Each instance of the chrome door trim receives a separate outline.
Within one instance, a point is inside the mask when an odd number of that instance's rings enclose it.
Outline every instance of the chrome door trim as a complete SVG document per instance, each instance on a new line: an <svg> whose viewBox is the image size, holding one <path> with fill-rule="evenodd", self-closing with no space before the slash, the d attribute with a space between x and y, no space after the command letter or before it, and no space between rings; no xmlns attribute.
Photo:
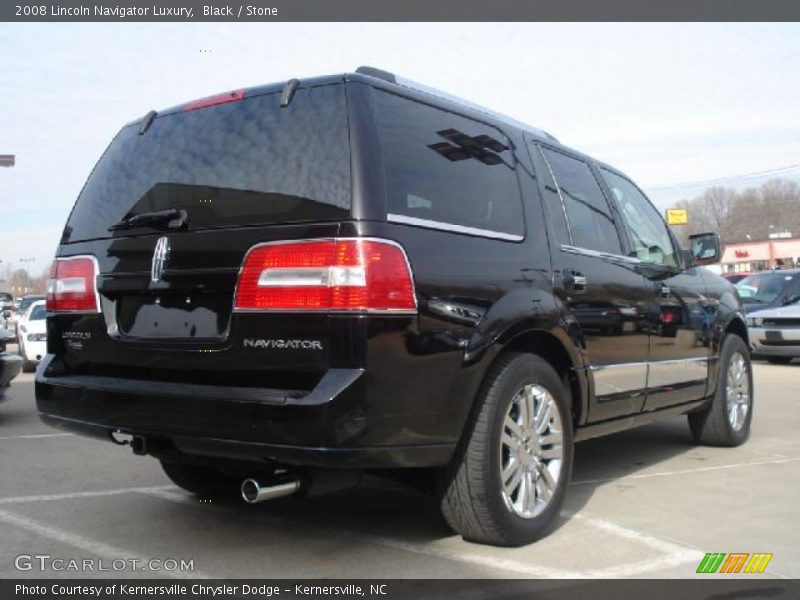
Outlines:
<svg viewBox="0 0 800 600"><path fill-rule="evenodd" d="M692 357L694 358L672 359L649 362L647 387L651 389L706 380L708 376L709 357Z"/></svg>
<svg viewBox="0 0 800 600"><path fill-rule="evenodd" d="M439 230L500 240L518 242L523 240L525 236L472 227L458 225L450 223L418 218L403 215L388 213L386 219L390 222L421 227L431 229Z"/></svg>
<svg viewBox="0 0 800 600"><path fill-rule="evenodd" d="M646 361L600 365L588 365L584 370L592 374L595 386L595 397L615 395L646 389L650 389L708 379L708 364L714 360L718 360L718 356L710 357L697 357L656 361Z"/></svg>
<svg viewBox="0 0 800 600"><path fill-rule="evenodd" d="M646 389L648 362L631 362L629 363L619 363L604 365L590 365L587 370L592 373L595 389L595 397L614 396Z"/></svg>

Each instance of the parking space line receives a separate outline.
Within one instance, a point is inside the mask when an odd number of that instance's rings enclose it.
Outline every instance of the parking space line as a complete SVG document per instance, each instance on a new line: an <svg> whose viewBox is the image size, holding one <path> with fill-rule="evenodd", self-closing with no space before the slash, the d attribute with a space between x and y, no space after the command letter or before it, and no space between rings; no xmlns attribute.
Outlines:
<svg viewBox="0 0 800 600"><path fill-rule="evenodd" d="M530 577L554 579L571 579L583 577L580 573L526 563L515 560L482 555L400 540L383 536L378 536L357 532L326 527L326 534L338 537L353 538L385 547L448 560L473 564L480 566L512 572ZM147 495L179 503L191 503L190 496L175 489L150 489L142 488L137 492ZM268 517L277 524L286 525L286 520Z"/></svg>
<svg viewBox="0 0 800 600"><path fill-rule="evenodd" d="M800 461L800 457L790 457L761 461L756 461L724 465L713 466L690 469L633 475L629 475L625 476L572 481L570 485L580 485L627 481L633 479L643 479L668 476L672 476L736 468L754 466L759 466L777 464L781 464Z"/></svg>
<svg viewBox="0 0 800 600"><path fill-rule="evenodd" d="M591 571L585 575L592 578L611 578L637 575L673 566L690 563L697 563L705 554L692 548L669 541L601 519L577 514L569 514L570 517L585 522L591 526L619 537L641 544L659 552L661 555L649 559Z"/></svg>
<svg viewBox="0 0 800 600"><path fill-rule="evenodd" d="M110 490L103 490L36 495L0 498L0 505L62 500L82 498L89 498L107 496L124 495L132 493L154 491L169 489L173 489L175 486L156 486L154 487L139 487Z"/></svg>
<svg viewBox="0 0 800 600"><path fill-rule="evenodd" d="M697 561L702 557L702 553L691 548L630 529L606 520L575 513L563 513L569 517L584 522L590 526L657 551L660 555L647 560L631 562L582 573L534 564L515 559L510 559L437 546L432 544L423 544L345 530L326 528L326 532L331 535L360 539L383 547L520 574L529 577L560 579L599 578L630 576L638 575L664 568ZM134 493L146 495L177 503L192 504L191 497L173 485L136 487L118 489L0 498L0 504L5 505L122 495ZM89 550L90 544L102 549L103 544L87 538L43 525L0 509L0 520L36 531L50 532L46 536ZM110 555L119 557L125 555L116 550ZM273 519L277 524L285 524L282 519Z"/></svg>
<svg viewBox="0 0 800 600"><path fill-rule="evenodd" d="M126 549L114 546L54 527L46 525L24 516L15 514L0 508L0 521L7 524L51 540L71 546L100 557L104 557L112 561L119 559L136 559L141 565L146 565L150 559L140 557ZM178 578L184 578L188 572L174 571L153 571L154 575ZM211 577L199 571L190 571L191 576L206 579ZM119 574L124 571L114 571Z"/></svg>
<svg viewBox="0 0 800 600"><path fill-rule="evenodd" d="M55 433L51 434L32 434L13 436L4 436L0 437L0 441L27 439L57 438L58 437L71 437L74 435L70 433Z"/></svg>
<svg viewBox="0 0 800 600"><path fill-rule="evenodd" d="M387 537L329 528L325 528L327 533L341 537L357 538L385 547L433 557L516 573L530 577L556 579L600 578L638 575L660 569L699 561L704 553L664 540L600 519L574 514L562 514L585 522L591 526L601 529L618 537L639 543L663 554L651 559L622 564L583 573L538 565L516 560L439 547L429 544L420 544ZM163 490L153 490L141 489L141 493L180 503L190 502L189 497L175 488ZM285 521L275 519L279 524Z"/></svg>

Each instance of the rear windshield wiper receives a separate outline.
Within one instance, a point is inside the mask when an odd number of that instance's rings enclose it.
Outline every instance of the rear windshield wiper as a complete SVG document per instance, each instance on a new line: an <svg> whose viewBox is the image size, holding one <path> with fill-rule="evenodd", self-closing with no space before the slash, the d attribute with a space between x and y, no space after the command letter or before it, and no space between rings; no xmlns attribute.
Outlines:
<svg viewBox="0 0 800 600"><path fill-rule="evenodd" d="M113 231L160 224L166 224L167 229L180 229L184 227L188 224L188 212L182 209L169 209L161 211L147 212L132 215L124 218L120 221L110 226L108 230Z"/></svg>

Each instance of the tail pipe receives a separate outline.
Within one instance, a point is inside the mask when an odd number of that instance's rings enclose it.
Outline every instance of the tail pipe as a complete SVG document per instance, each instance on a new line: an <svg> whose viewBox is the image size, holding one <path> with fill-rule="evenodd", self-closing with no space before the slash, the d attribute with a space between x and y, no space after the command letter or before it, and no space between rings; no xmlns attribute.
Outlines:
<svg viewBox="0 0 800 600"><path fill-rule="evenodd" d="M281 483L269 484L260 483L256 479L248 478L243 481L241 485L241 495L244 501L250 504L253 504L277 498L294 494L300 489L302 483L297 479L292 479Z"/></svg>

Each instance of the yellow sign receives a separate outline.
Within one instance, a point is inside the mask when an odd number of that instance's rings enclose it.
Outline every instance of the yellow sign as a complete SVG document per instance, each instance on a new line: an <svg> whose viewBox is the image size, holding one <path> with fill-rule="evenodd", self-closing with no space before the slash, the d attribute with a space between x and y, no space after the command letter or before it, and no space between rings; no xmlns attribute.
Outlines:
<svg viewBox="0 0 800 600"><path fill-rule="evenodd" d="M685 209L667 209L666 213L668 225L686 225L688 222L688 211Z"/></svg>

